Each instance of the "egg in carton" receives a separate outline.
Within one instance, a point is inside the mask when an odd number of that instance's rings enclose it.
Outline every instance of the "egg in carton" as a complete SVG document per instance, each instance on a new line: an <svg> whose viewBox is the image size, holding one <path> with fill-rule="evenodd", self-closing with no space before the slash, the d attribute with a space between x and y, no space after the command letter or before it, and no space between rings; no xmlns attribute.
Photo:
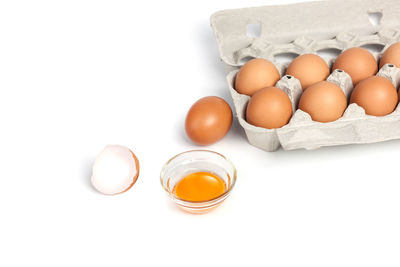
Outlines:
<svg viewBox="0 0 400 267"><path fill-rule="evenodd" d="M312 121L310 115L297 108L302 91L300 83L295 77L284 74L289 63L282 63L275 60L282 55L298 55L312 53L320 55L331 69L335 59L329 52L338 53L352 47L378 48L378 51L370 51L377 60L391 44L400 40L400 24L397 18L400 14L400 2L392 0L378 1L373 0L351 1L336 0L338 1L311 2L281 6L270 6L221 11L212 15L211 22L217 41L221 57L228 67L227 79L239 122L244 129L251 144L266 151L275 151L281 146L286 150L303 148L314 149L325 146L368 143L378 142L400 138L400 104L392 114L381 117L366 115L363 108L354 103L349 105L341 118L333 122L323 123ZM288 124L278 129L267 129L254 126L245 121L245 112L250 96L239 94L234 88L235 77L245 58L264 58L273 62L278 69L282 77L275 86L286 92L291 100L294 114ZM341 70L334 70L327 80L338 85L349 99L353 88L353 84L349 75ZM400 69L390 64L385 64L376 75L388 78L397 89L400 84ZM258 28L254 36L247 33L249 26Z"/></svg>

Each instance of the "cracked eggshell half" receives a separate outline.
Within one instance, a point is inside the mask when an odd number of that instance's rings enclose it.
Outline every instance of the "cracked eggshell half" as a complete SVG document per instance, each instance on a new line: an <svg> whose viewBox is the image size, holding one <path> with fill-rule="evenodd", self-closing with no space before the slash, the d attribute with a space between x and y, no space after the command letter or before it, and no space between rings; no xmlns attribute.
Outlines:
<svg viewBox="0 0 400 267"><path fill-rule="evenodd" d="M92 172L91 182L94 188L103 194L112 195L124 192L128 190L133 186L137 179L139 174L139 161L133 152L129 149L123 146L117 145L107 145L100 153L97 157L93 165Z"/></svg>

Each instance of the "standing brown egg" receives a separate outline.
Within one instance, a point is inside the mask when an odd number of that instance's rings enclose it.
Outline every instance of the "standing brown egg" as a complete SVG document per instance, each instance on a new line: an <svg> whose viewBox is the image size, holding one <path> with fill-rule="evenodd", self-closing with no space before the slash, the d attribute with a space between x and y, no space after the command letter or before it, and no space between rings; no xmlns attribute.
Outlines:
<svg viewBox="0 0 400 267"><path fill-rule="evenodd" d="M299 109L303 111L308 113L314 121L323 122L331 122L341 118L347 106L347 102L346 97L344 93L340 87L333 83L325 81L322 81L309 87L302 95L300 99L299 105Z"/></svg>
<svg viewBox="0 0 400 267"><path fill-rule="evenodd" d="M333 70L340 69L344 71L349 74L352 79L353 85L355 85L362 80L363 80L376 74L378 69L377 62L372 54L366 49L358 47L354 47L346 50L341 53L336 60L333 66Z"/></svg>
<svg viewBox="0 0 400 267"><path fill-rule="evenodd" d="M387 79L383 77L378 76L374 76L360 82L353 91L351 96L350 103L355 103L360 106L364 108L365 112L369 115L380 116L384 116L393 112L397 105L398 101L398 97L396 89L391 82Z"/></svg>
<svg viewBox="0 0 400 267"><path fill-rule="evenodd" d="M286 71L286 74L293 76L299 80L303 89L304 90L310 86L318 82L325 80L329 76L330 72L329 67L323 59L317 55L313 54L305 54L297 57L291 62Z"/></svg>
<svg viewBox="0 0 400 267"><path fill-rule="evenodd" d="M259 59L253 59L244 64L237 74L235 82L235 88L239 93L251 96L257 91L263 88L267 87L274 86L280 78L279 72L275 66L269 61L265 59L257 58Z"/></svg>
<svg viewBox="0 0 400 267"><path fill-rule="evenodd" d="M278 88L274 87L267 87L256 92L251 98L248 104L246 112L246 121L252 125L269 129L280 128L288 123L292 115L292 104L288 96L285 92Z"/></svg>
<svg viewBox="0 0 400 267"><path fill-rule="evenodd" d="M399 68L400 68L400 42L398 42L393 44L392 44L383 54L380 60L380 68L384 66L386 64L392 64Z"/></svg>
<svg viewBox="0 0 400 267"><path fill-rule="evenodd" d="M224 137L230 129L232 122L232 111L228 103L221 98L214 96L209 96L200 99L194 103L187 114L185 122L185 129L188 136L194 143L201 145L208 145L216 142Z"/></svg>

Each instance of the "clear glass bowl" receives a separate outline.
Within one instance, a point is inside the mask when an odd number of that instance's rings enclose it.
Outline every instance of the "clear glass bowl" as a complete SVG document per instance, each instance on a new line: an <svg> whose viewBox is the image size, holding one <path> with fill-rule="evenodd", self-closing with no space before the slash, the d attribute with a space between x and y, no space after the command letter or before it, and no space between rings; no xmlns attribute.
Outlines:
<svg viewBox="0 0 400 267"><path fill-rule="evenodd" d="M209 211L220 205L228 196L235 184L237 174L234 165L224 156L216 152L205 150L191 150L177 155L170 159L163 167L160 176L162 186L175 203L184 210L191 213L204 213ZM209 172L214 174L223 179L226 185L226 189L224 193L215 198L205 201L190 201L179 198L173 192L176 185L181 179L190 174L203 171Z"/></svg>

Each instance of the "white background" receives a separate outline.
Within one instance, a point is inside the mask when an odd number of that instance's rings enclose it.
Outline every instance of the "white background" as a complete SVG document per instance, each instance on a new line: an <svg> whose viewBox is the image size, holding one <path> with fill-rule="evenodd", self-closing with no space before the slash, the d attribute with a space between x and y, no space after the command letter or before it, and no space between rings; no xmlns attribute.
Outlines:
<svg viewBox="0 0 400 267"><path fill-rule="evenodd" d="M183 125L187 110L200 96L215 95L222 97L232 104L225 81L223 64L219 61L216 43L209 22L210 14L221 9L282 3L295 1L90 1L86 0L54 1L23 1L13 0L0 3L0 236L0 266L317 266L400 266L400 178L398 173L400 141L319 149L315 151L282 151L267 153L249 145L242 130L235 121L229 134L221 141L205 148L217 151L229 157L238 168L238 181L232 194L221 207L211 213L199 216L183 213L172 204L160 186L159 173L163 164L172 156L183 151L196 148L185 136ZM95 157L106 144L122 144L132 149L140 159L141 169L139 179L132 189L121 195L105 196L96 192L90 185L91 166Z"/></svg>

